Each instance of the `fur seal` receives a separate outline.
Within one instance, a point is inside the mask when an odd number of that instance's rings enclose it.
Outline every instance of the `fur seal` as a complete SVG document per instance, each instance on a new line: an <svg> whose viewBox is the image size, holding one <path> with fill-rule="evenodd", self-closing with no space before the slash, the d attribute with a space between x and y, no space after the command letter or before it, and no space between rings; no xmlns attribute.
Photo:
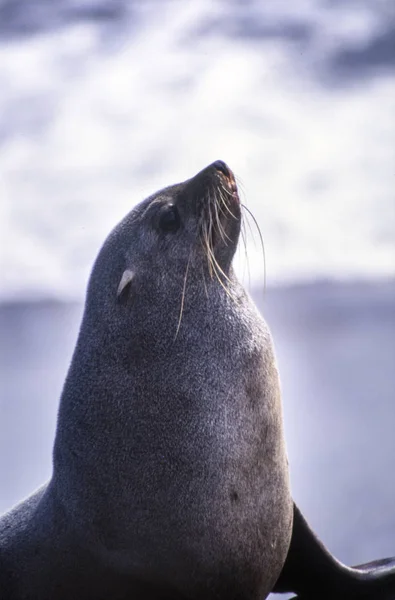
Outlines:
<svg viewBox="0 0 395 600"><path fill-rule="evenodd" d="M270 592L293 591L301 598L395 600L395 558L352 570L338 563L317 540L291 499L283 431L279 379L269 329L232 271L232 261L240 235L241 207L233 174L224 162L217 161L188 181L161 190L133 209L107 238L93 266L80 333L61 397L53 456L53 474L50 482L0 520L0 597L4 600L128 600L132 599L161 600L263 600Z"/></svg>

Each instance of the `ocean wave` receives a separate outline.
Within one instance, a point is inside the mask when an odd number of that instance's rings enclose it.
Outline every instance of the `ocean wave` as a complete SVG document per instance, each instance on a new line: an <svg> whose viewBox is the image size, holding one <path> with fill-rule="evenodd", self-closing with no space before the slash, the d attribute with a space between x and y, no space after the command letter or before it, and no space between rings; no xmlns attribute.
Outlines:
<svg viewBox="0 0 395 600"><path fill-rule="evenodd" d="M41 296L81 298L96 251L110 228L137 202L160 187L187 178L218 157L227 161L241 180L246 202L257 218L265 238L268 281L273 282L328 277L394 276L395 227L394 178L395 142L393 57L388 50L393 26L385 2L344 3L307 0L294 7L285 2L250 2L248 10L239 2L103 2L31 2L28 10L21 10L22 3L0 1L0 222L2 237L0 257L1 297ZM263 278L263 257L252 241L249 248L249 268L253 282ZM239 257L236 268L248 278L248 268Z"/></svg>

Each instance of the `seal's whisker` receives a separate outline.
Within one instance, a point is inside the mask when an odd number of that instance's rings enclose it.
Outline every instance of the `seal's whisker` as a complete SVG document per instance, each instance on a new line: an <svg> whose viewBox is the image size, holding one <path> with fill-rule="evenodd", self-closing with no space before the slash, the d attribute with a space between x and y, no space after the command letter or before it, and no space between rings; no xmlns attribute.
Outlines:
<svg viewBox="0 0 395 600"><path fill-rule="evenodd" d="M221 202L221 206L223 206L231 216L233 218L234 218L236 221L238 217L231 211L225 199L221 194L221 190L226 193L230 198L233 195L220 184L220 188L218 188L220 195Z"/></svg>
<svg viewBox="0 0 395 600"><path fill-rule="evenodd" d="M263 285L264 293L266 290L266 256L264 242L262 233L258 223L255 217L251 211L245 204L241 204L242 209L245 210L252 219L255 225L259 235L263 258L264 278L264 287Z"/></svg>
<svg viewBox="0 0 395 600"><path fill-rule="evenodd" d="M187 279L190 262L192 254L192 246L191 248L187 263L184 277L182 293L181 300L181 304L179 318L178 322L175 336L174 341L175 341L178 335L180 329L182 318L184 308Z"/></svg>
<svg viewBox="0 0 395 600"><path fill-rule="evenodd" d="M232 196L232 192L224 186L222 182L220 181L218 186L218 190L222 190L226 195L226 196L230 197Z"/></svg>
<svg viewBox="0 0 395 600"><path fill-rule="evenodd" d="M236 217L231 211L229 208L225 198L223 197L221 189L218 188L219 204L219 209L221 213L225 215L225 210L231 215L231 217L236 219ZM230 242L232 241L230 237L225 233L225 234L227 238Z"/></svg>
<svg viewBox="0 0 395 600"><path fill-rule="evenodd" d="M214 256L215 255L212 255L212 259L213 263L212 263L215 276L218 281L223 288L227 295L233 300L235 300L228 288L221 279L220 274L222 274L226 280L230 283L230 281L219 265Z"/></svg>
<svg viewBox="0 0 395 600"><path fill-rule="evenodd" d="M247 208L247 197L244 185L242 181L239 177L235 177L238 189L240 200L241 207L242 206L246 206Z"/></svg>
<svg viewBox="0 0 395 600"><path fill-rule="evenodd" d="M242 219L241 226L241 236L244 249L245 265L246 270L247 269L248 277L248 281L249 287L251 284L251 274L248 256L247 243L245 224L244 219ZM244 276L244 271L243 273L243 278Z"/></svg>
<svg viewBox="0 0 395 600"><path fill-rule="evenodd" d="M243 193L243 196L245 196L245 191L244 184L241 178L240 177L235 175L235 178L238 189Z"/></svg>
<svg viewBox="0 0 395 600"><path fill-rule="evenodd" d="M213 276L212 263L210 253L210 241L209 235L210 229L209 218L209 214L208 217L204 219L204 228L203 230L206 255L207 256L210 278L214 277ZM206 212L207 200L205 197L204 211L203 215Z"/></svg>
<svg viewBox="0 0 395 600"><path fill-rule="evenodd" d="M247 238L246 225L246 220L242 212L241 215L241 231L243 235L244 233L244 240L248 239Z"/></svg>
<svg viewBox="0 0 395 600"><path fill-rule="evenodd" d="M214 268L215 274L217 278L223 287L228 291L227 288L225 288L221 279L219 276L219 272L230 285L231 281L224 271L222 269L218 263L215 257L213 250L210 247L209 251L211 256L213 268Z"/></svg>
<svg viewBox="0 0 395 600"><path fill-rule="evenodd" d="M229 237L226 233L222 225L219 214L218 209L218 199L216 194L214 194L214 207L216 219L217 227L221 237L225 245L228 245L226 239L225 240L226 237L228 241L231 241ZM209 193L210 202L211 201L211 197Z"/></svg>
<svg viewBox="0 0 395 600"><path fill-rule="evenodd" d="M224 228L221 222L220 214L221 210L220 202L216 193L214 196L215 203L214 206L215 210L217 223L219 232L220 232L221 237L225 244L226 245L228 245L227 241L231 241Z"/></svg>
<svg viewBox="0 0 395 600"><path fill-rule="evenodd" d="M204 228L202 229L204 245L204 248L206 251L210 276L212 279L214 274L217 276L217 271L216 273L215 265L216 261L211 243L210 234L212 223L212 221L208 223L205 220L204 224ZM209 207L208 214L211 221L212 215Z"/></svg>
<svg viewBox="0 0 395 600"><path fill-rule="evenodd" d="M251 236L255 243L254 233L249 219L249 215L247 214L248 215L244 215L243 224L244 233L247 240L247 237L248 233L249 232ZM242 204L242 208L244 211L244 204L243 206ZM246 223L248 227L248 231L247 230ZM247 212L247 208L245 208L245 209Z"/></svg>
<svg viewBox="0 0 395 600"><path fill-rule="evenodd" d="M203 239L202 240L204 249L207 257L209 273L211 278L213 277L212 262L210 251L209 240L207 229L207 225L208 224L204 223L204 227L202 231L203 235Z"/></svg>
<svg viewBox="0 0 395 600"><path fill-rule="evenodd" d="M211 279L215 276L216 278L227 294L230 297L235 300L229 290L224 284L220 276L219 271L226 280L230 283L229 279L223 271L216 260L212 249L211 248L208 240L207 233L206 229L204 229L204 239L202 239L202 243L204 241L203 247L207 256L209 272ZM208 297L208 293L204 276L204 271L203 273L204 283L207 297Z"/></svg>
<svg viewBox="0 0 395 600"><path fill-rule="evenodd" d="M212 210L212 206L210 201L210 197L208 194L208 204L209 224L208 229L209 233L208 238L209 245L208 246L213 268L215 273L215 268L214 243L214 223Z"/></svg>
<svg viewBox="0 0 395 600"><path fill-rule="evenodd" d="M247 240L246 221L245 217L243 213L241 213L241 225L240 229L243 246L244 247L244 251L247 267L249 279L249 283L250 281L250 271L248 257Z"/></svg>
<svg viewBox="0 0 395 600"><path fill-rule="evenodd" d="M226 294L232 301L236 302L236 297L230 292L229 287L225 285L217 271L217 269L214 265L214 269L216 277L218 281L224 290ZM216 260L214 259L217 266L220 272L228 281L230 284L230 281L226 276L223 271L219 266Z"/></svg>

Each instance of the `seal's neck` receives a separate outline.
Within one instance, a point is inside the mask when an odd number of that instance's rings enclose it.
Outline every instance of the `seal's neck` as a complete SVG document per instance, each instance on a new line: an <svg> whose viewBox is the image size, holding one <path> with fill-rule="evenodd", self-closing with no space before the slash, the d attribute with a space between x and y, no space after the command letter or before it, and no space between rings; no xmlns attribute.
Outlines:
<svg viewBox="0 0 395 600"><path fill-rule="evenodd" d="M173 475L177 472L177 485L190 491L196 478L207 478L209 473L226 474L232 464L237 464L254 439L257 445L267 444L266 454L275 457L279 451L275 436L270 435L271 429L281 429L281 422L271 408L279 403L279 387L270 338L265 325L246 295L240 293L239 299L225 293L219 298L197 297L185 304L181 327L175 336L179 308L168 311L175 323L174 334L169 335L169 324L163 311L159 320L157 307L153 308L156 320L150 321L149 311L131 332L100 326L86 313L62 395L54 451L54 479L58 493L73 514L73 520L95 520L99 511L114 514L114 504L138 508L142 493L151 490L150 497L168 503L176 492ZM259 442L263 430L268 434Z"/></svg>

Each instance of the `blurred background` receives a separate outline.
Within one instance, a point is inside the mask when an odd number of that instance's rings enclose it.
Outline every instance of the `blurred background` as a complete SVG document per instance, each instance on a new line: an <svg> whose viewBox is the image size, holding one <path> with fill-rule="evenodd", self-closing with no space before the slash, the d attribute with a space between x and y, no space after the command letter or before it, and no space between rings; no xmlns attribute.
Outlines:
<svg viewBox="0 0 395 600"><path fill-rule="evenodd" d="M193 0L0 0L0 513L6 510L50 477L52 447L59 396L76 339L88 275L98 249L112 226L141 199L166 185L188 178L217 158L225 160L238 176L242 199L254 213L265 239L267 290L263 293L264 264L257 236L250 235L248 269L240 252L235 265L272 328L283 382L284 414L294 496L314 528L337 557L352 564L395 553L395 10L392 2L384 0L299 0L296 4L280 0Z"/></svg>

